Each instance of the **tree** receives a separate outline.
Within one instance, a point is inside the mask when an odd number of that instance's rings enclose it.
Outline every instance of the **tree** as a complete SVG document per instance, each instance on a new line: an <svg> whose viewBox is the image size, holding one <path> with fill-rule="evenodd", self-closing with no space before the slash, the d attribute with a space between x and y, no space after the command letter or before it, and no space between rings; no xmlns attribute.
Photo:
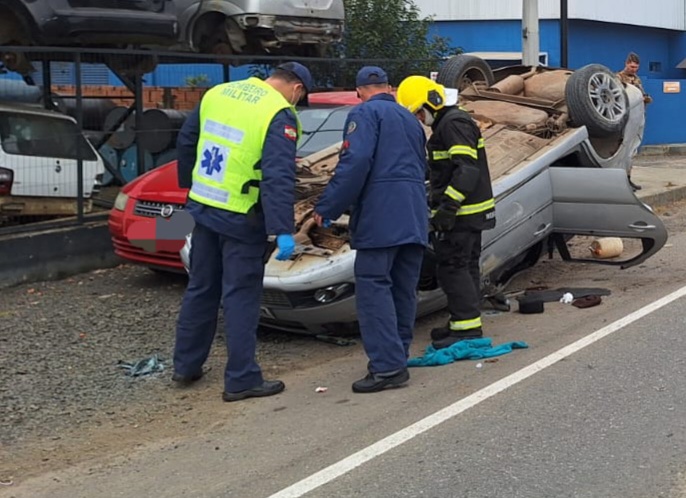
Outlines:
<svg viewBox="0 0 686 498"><path fill-rule="evenodd" d="M345 32L342 42L330 47L330 56L339 59L338 63L324 72L328 77L328 83L335 86L354 87L355 74L364 61L345 61L352 59L366 59L372 64L381 66L387 71L392 84L396 85L405 77L411 74L424 74L428 76L430 71L437 70L440 60L446 56L461 52L451 48L449 39L434 35L429 38L429 31L433 18L420 18L419 9L412 0L344 0L346 16ZM317 71L317 79L321 84L323 75L320 66Z"/></svg>

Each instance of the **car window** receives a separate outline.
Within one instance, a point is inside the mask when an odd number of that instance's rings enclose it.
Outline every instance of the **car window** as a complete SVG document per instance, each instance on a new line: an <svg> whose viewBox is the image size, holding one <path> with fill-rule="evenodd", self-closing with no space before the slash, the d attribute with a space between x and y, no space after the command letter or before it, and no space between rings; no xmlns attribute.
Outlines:
<svg viewBox="0 0 686 498"><path fill-rule="evenodd" d="M298 114L303 128L303 132L298 145L297 155L300 157L305 157L330 146L342 140L343 133L345 122L349 112L353 106L342 106L329 108L313 108L305 109Z"/></svg>
<svg viewBox="0 0 686 498"><path fill-rule="evenodd" d="M80 144L82 160L93 161L97 159L96 155L74 123L68 120L39 115L8 112L0 112L0 144L4 152L8 154L41 157L49 157L69 159L78 159L77 150Z"/></svg>

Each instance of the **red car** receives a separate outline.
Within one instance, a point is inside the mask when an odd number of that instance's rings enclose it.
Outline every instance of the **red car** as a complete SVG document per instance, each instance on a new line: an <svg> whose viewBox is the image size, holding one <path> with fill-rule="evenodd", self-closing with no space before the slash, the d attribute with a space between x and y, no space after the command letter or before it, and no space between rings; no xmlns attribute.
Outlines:
<svg viewBox="0 0 686 498"><path fill-rule="evenodd" d="M179 254L175 251L169 252L161 250L150 252L131 243L127 236L128 229L135 222L148 220L160 216L169 216L176 210L184 209L188 190L177 187L177 162L172 161L144 174L125 185L121 190L110 213L108 223L115 253L120 257L130 262L144 265L156 270L185 273ZM303 157L329 146L342 139L344 122L350 109L361 101L353 90L344 92L328 92L313 94L309 97L310 107L298 110L303 127L303 135L298 146L298 156Z"/></svg>

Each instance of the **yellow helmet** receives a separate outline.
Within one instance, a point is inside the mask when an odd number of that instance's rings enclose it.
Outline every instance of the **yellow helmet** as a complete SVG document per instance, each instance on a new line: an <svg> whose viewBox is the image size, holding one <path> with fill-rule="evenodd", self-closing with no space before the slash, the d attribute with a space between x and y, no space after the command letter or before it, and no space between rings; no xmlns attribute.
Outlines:
<svg viewBox="0 0 686 498"><path fill-rule="evenodd" d="M414 114L425 105L435 112L446 106L446 94L444 86L426 77L417 75L413 75L404 79L397 88L397 102Z"/></svg>

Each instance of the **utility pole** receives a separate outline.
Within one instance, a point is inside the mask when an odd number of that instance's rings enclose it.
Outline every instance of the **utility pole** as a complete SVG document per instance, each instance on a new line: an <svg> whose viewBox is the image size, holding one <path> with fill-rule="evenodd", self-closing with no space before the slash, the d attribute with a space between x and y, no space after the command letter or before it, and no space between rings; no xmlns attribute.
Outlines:
<svg viewBox="0 0 686 498"><path fill-rule="evenodd" d="M537 66L540 64L539 59L540 50L539 27L538 4L538 0L522 0L523 4L522 33L522 61L523 65L532 66Z"/></svg>
<svg viewBox="0 0 686 498"><path fill-rule="evenodd" d="M560 0L560 33L561 37L560 42L561 51L560 58L560 63L561 67L566 68L568 67L568 28L569 24L568 19L568 0Z"/></svg>

